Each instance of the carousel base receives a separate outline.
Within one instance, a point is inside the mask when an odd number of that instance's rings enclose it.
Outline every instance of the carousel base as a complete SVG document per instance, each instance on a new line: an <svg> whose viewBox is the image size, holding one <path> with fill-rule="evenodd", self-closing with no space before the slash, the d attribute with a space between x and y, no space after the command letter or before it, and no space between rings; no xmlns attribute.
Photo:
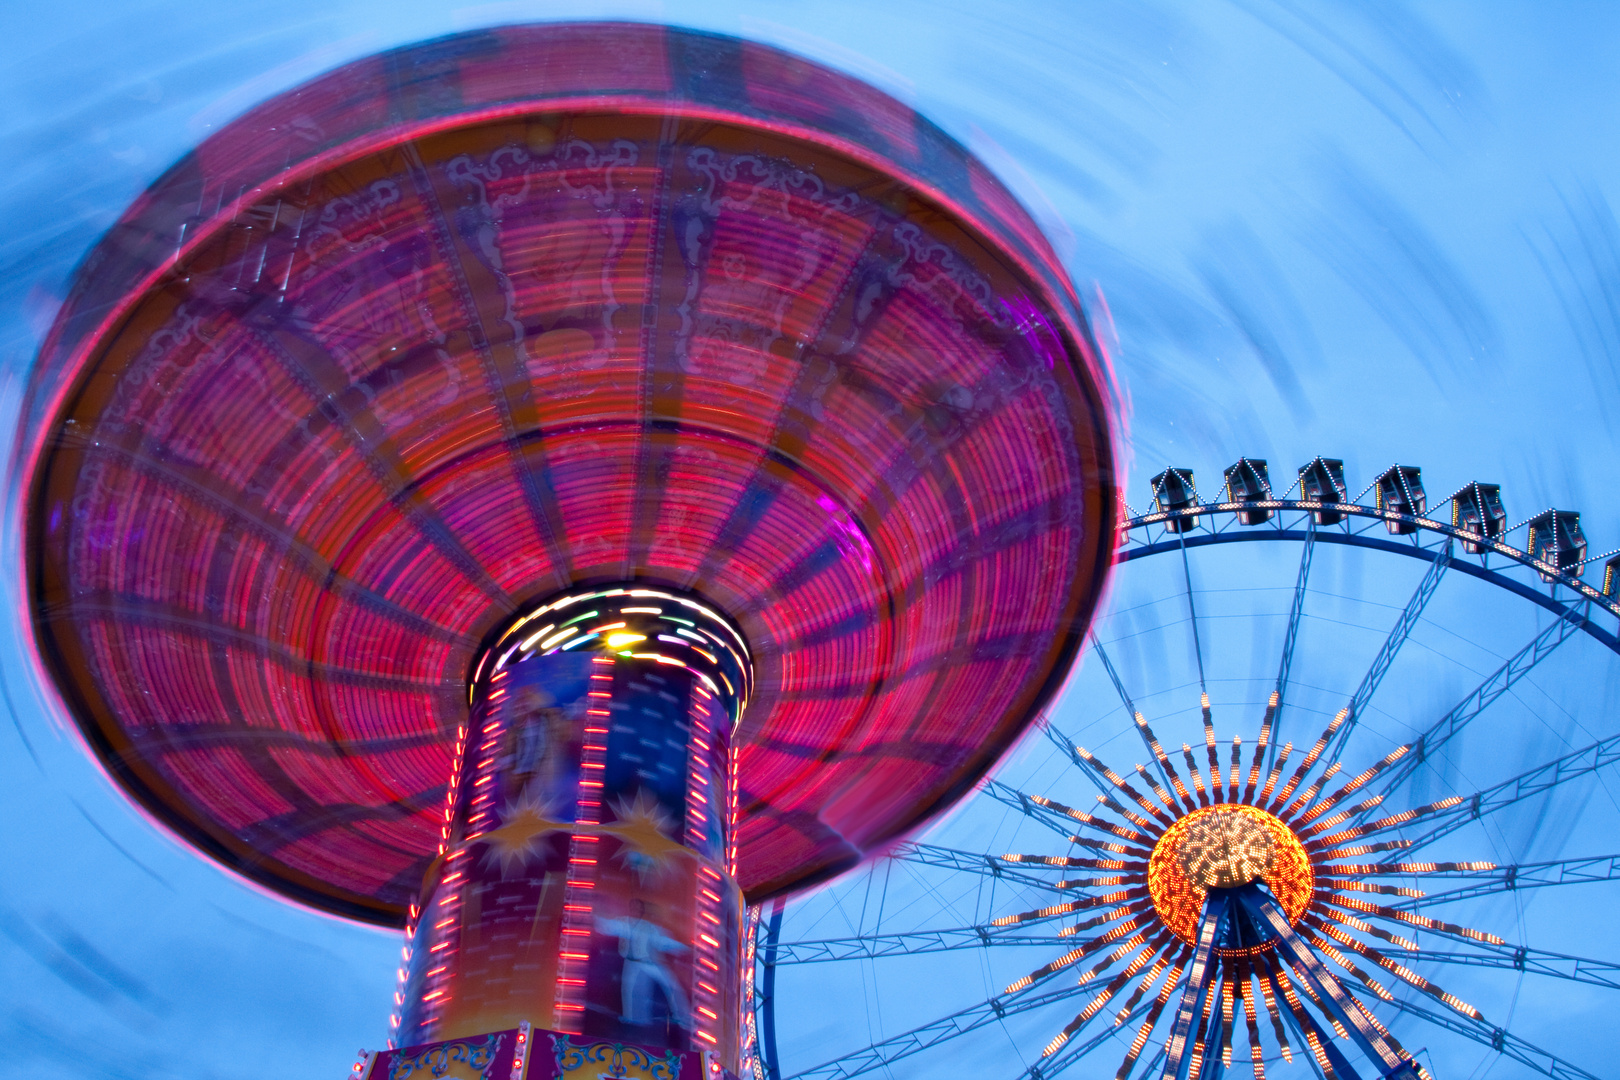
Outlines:
<svg viewBox="0 0 1620 1080"><path fill-rule="evenodd" d="M527 1022L516 1028L402 1048L364 1053L351 1074L352 1080L626 1080L738 1080L721 1066L716 1053L705 1051L681 1051L614 1041L602 1041L532 1027Z"/></svg>

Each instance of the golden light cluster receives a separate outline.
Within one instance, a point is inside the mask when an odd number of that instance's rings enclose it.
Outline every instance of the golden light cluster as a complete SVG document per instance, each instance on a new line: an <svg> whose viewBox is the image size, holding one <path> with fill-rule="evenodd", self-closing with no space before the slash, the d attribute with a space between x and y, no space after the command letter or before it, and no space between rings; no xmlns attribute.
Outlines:
<svg viewBox="0 0 1620 1080"><path fill-rule="evenodd" d="M1247 763L1241 738L1233 740L1226 763L1217 743L1207 696L1202 700L1206 765L1183 743L1184 773L1171 759L1139 712L1135 723L1158 768L1137 764L1130 779L1117 773L1084 748L1069 746L1076 763L1103 788L1093 812L1079 810L1037 795L1022 795L1029 805L1074 823L1070 855L1008 854L1001 860L1080 872L1053 884L1065 900L993 921L999 927L1072 918L1057 936L1074 942L1062 955L1009 985L1004 994L1019 993L1073 966L1083 986L1098 986L1077 1016L1042 1051L1043 1060L1056 1053L1115 1001L1114 1027L1133 1021L1137 1030L1115 1080L1126 1080L1157 1029L1161 1039L1177 1011L1171 1000L1191 985L1208 891L1262 884L1283 913L1299 945L1317 956L1358 1027L1376 1039L1382 1053L1410 1060L1368 1005L1396 1000L1386 981L1405 983L1475 1022L1481 1014L1388 954L1391 947L1411 957L1422 952L1404 933L1421 928L1455 940L1502 944L1500 937L1433 919L1412 910L1423 891L1385 881L1391 877L1492 869L1494 864L1368 861L1368 856L1405 849L1411 841L1386 836L1412 820L1458 805L1456 798L1382 817L1376 812L1384 797L1367 793L1369 783L1413 748L1402 747L1348 780L1328 748L1349 712L1342 710L1292 770L1293 744L1267 754L1278 697L1273 693ZM1255 1080L1264 1080L1261 1019L1270 1018L1270 1038L1287 1061L1304 1049L1328 1078L1335 1076L1325 1042L1348 1037L1345 1026L1299 974L1271 931L1253 926L1262 941L1239 948L1209 942L1210 991L1187 1045L1164 1051L1191 1054L1189 1080L1215 1055L1230 1067L1235 1031L1246 1029ZM1203 1045L1211 1008L1220 1009L1224 1033L1218 1046ZM1291 1030L1306 1043L1291 1045Z"/></svg>
<svg viewBox="0 0 1620 1080"><path fill-rule="evenodd" d="M1302 844L1277 817L1257 808L1239 803L1200 808L1176 820L1157 841L1148 863L1147 880L1154 907L1160 919L1183 941L1196 945L1198 920L1209 888L1233 888L1263 880L1295 924L1311 902L1314 883L1310 862Z"/></svg>

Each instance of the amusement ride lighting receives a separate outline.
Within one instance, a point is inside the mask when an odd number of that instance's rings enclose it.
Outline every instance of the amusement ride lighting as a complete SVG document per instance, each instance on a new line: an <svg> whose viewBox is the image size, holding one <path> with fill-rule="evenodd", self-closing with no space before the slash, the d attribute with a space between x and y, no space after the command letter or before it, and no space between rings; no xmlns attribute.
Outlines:
<svg viewBox="0 0 1620 1080"><path fill-rule="evenodd" d="M1000 861L1109 872L1064 886L1124 887L994 920L1001 928L1076 915L1085 918L1057 935L1082 938L1071 950L1007 986L1006 993L1020 992L1088 959L1080 984L1101 986L1070 1024L1042 1050L1051 1059L1116 995L1129 993L1113 1024L1135 1020L1138 1005L1169 968L1157 997L1140 1022L1117 1077L1127 1078L1179 988L1181 1005L1167 1043L1164 1076L1197 1080L1213 1053L1229 1068L1237 1015L1245 1016L1254 1077L1265 1078L1256 996L1262 999L1278 1051L1292 1063L1289 1030L1302 1039L1324 1074L1343 1079L1357 1075L1332 1040L1351 1039L1389 1075L1427 1075L1374 1016L1358 994L1392 1001L1391 978L1428 995L1471 1022L1482 1019L1479 1010L1412 971L1400 958L1421 959L1422 949L1412 940L1369 923L1368 918L1500 947L1502 937L1417 914L1409 902L1426 896L1422 890L1384 882L1391 877L1494 869L1492 863L1350 862L1365 854L1400 851L1412 841L1377 839L1413 819L1454 810L1465 800L1453 796L1411 811L1376 817L1382 797L1363 790L1413 748L1404 745L1349 780L1338 780L1339 764L1322 758L1350 713L1342 709L1290 775L1291 742L1265 764L1280 695L1271 696L1245 773L1241 739L1234 739L1224 777L1208 696L1202 702L1208 781L1190 745L1183 744L1184 777L1139 712L1135 724L1158 767L1135 766L1145 792L1078 745L1069 747L1075 762L1113 793L1098 795L1099 813L1084 812L1043 797L1027 796L1045 812L1082 827L1070 841L1104 857L1007 854ZM1373 902L1356 893L1406 898L1407 904ZM1359 986L1357 990L1321 962L1323 956Z"/></svg>
<svg viewBox="0 0 1620 1080"><path fill-rule="evenodd" d="M427 875L420 912L407 930L413 943L400 984L431 989L404 997L396 1041L413 1046L507 1027L526 1011L552 1012L552 1030L569 1036L589 1034L585 1006L591 956L604 928L631 926L651 906L688 909L696 928L685 960L665 956L659 970L687 970L677 984L690 987L691 1037L712 1050L733 1037L734 1010L717 1008L740 994L734 937L743 919L735 878L735 799L718 778L732 775L730 741L746 700L705 690L718 681L753 686L753 669L710 658L706 669L688 640L665 633L664 608L641 605L649 590L619 588L565 593L537 609L552 614L589 600L601 651L570 656L537 630L512 649L510 631L498 635L489 649L503 649L502 663L473 687L473 724L486 733L472 788L452 786L446 813L451 850ZM647 787L625 788L624 773L609 770L615 759L673 772L676 759L687 765L673 797L649 798ZM544 965L543 955L555 958L553 980L529 988L501 978L506 964ZM667 638L675 650L632 653L624 645ZM484 943L515 935L529 938L523 947L492 950ZM719 630L732 630L711 606L690 605ZM550 872L532 869L549 844L553 853ZM469 886L487 898L475 908L460 899ZM464 867L459 861L477 841L484 853ZM656 671L670 665L690 673L686 681ZM670 837L678 811L687 819L682 835ZM660 590L650 594L676 603L691 598ZM526 627L537 622L532 611L513 621ZM499 828L484 828L492 811L499 812ZM520 895L516 928L509 907Z"/></svg>
<svg viewBox="0 0 1620 1080"><path fill-rule="evenodd" d="M366 1070L406 1073L452 1043L497 1069L609 1069L594 1055L635 1046L651 1067L717 1076L739 1067L742 902L776 899L835 876L920 826L986 773L1061 687L1093 614L1115 547L1117 498L1107 374L1063 265L1026 211L977 159L907 107L849 77L756 43L656 26L616 23L488 28L359 60L276 97L215 132L131 206L82 266L30 376L19 467L27 478L24 556L37 661L91 747L130 794L201 851L297 903L409 931L394 1014L404 1045L367 1059Z"/></svg>
<svg viewBox="0 0 1620 1080"><path fill-rule="evenodd" d="M1147 878L1156 915L1186 943L1197 944L1197 925L1209 888L1235 888L1263 880L1296 924L1311 900L1314 884L1309 858L1300 842L1282 821L1258 807L1241 804L1224 804L1202 808L1176 819L1156 841L1149 862Z"/></svg>

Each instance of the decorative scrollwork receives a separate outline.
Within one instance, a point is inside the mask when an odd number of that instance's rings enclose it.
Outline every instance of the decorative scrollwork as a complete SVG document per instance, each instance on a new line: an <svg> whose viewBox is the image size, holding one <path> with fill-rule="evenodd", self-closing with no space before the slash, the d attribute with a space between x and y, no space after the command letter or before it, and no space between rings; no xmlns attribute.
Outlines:
<svg viewBox="0 0 1620 1080"><path fill-rule="evenodd" d="M618 1043L604 1042L576 1046L567 1035L554 1035L558 1075L565 1080L679 1080L682 1060L680 1052L668 1051L659 1056L645 1048Z"/></svg>
<svg viewBox="0 0 1620 1080"><path fill-rule="evenodd" d="M390 1068L388 1080L441 1080L452 1075L452 1070L458 1065L466 1067L461 1072L469 1071L482 1078L493 1064L501 1046L503 1034L494 1033L477 1040L460 1040L432 1045L413 1055L395 1057Z"/></svg>

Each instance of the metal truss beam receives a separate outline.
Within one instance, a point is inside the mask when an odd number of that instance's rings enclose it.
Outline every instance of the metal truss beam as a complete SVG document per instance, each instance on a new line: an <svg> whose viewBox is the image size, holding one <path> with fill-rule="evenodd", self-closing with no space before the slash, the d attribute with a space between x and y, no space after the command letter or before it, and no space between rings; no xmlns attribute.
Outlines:
<svg viewBox="0 0 1620 1080"><path fill-rule="evenodd" d="M1538 1073L1559 1080L1600 1080L1596 1076L1499 1028L1482 1021L1471 1021L1454 1014L1434 1012L1415 1004L1397 998L1386 1003L1403 1012L1463 1036L1488 1047Z"/></svg>
<svg viewBox="0 0 1620 1080"><path fill-rule="evenodd" d="M1415 741L1412 751L1394 765L1382 780L1381 790L1386 795L1400 786L1435 752L1464 730L1471 721L1502 696L1581 627L1576 618L1559 618L1547 626ZM1363 820L1375 811L1370 808L1361 814Z"/></svg>
<svg viewBox="0 0 1620 1080"><path fill-rule="evenodd" d="M1189 1051L1194 1039L1194 1025L1201 1021L1203 1000L1215 981L1216 961L1215 944L1227 915L1230 899L1227 890L1210 890L1206 897L1199 927L1196 950L1189 968L1166 1050L1161 1080L1180 1080L1190 1059Z"/></svg>
<svg viewBox="0 0 1620 1080"><path fill-rule="evenodd" d="M1384 861L1390 863L1408 861L1411 854L1473 821L1555 788L1574 779L1593 773L1620 761L1620 736L1611 736L1490 788L1484 789L1446 809L1415 819L1429 828L1417 837L1408 837L1412 842L1400 852L1400 857Z"/></svg>
<svg viewBox="0 0 1620 1080"><path fill-rule="evenodd" d="M1408 637L1419 621L1426 606L1435 593L1452 559L1452 544L1449 539L1434 558L1373 661L1349 703L1346 721L1335 736L1321 766L1326 768L1338 760L1353 730Z"/></svg>
<svg viewBox="0 0 1620 1080"><path fill-rule="evenodd" d="M1605 882L1620 880L1620 854L1587 858L1500 866L1488 871L1466 871L1450 873L1444 876L1468 878L1471 883L1457 888L1399 902L1393 907L1410 910L1516 890L1573 884ZM1426 874L1426 878L1440 875Z"/></svg>
<svg viewBox="0 0 1620 1080"><path fill-rule="evenodd" d="M984 925L793 942L778 943L775 962L778 966L865 959L873 959L995 946L1034 946L1074 948L1085 939L1048 933L1037 935L1015 932L1046 920L1035 919L1008 928ZM1069 913L1050 916L1051 920L1064 919Z"/></svg>

